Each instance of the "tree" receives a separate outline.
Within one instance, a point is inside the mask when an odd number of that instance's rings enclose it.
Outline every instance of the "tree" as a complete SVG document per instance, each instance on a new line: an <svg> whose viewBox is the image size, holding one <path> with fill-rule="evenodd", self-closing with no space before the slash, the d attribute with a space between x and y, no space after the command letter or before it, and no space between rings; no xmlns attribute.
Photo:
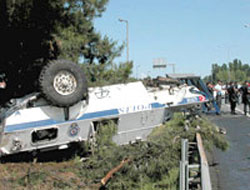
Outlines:
<svg viewBox="0 0 250 190"><path fill-rule="evenodd" d="M134 81L135 79L130 78L131 73L132 73L133 64L132 62L126 63L128 62L124 63L121 63L118 65L115 64L111 66L109 65L104 64L98 65L100 64L85 64L83 65L83 69L86 71L87 77L89 80L89 85L92 86L101 86L111 84L123 83L125 82Z"/></svg>
<svg viewBox="0 0 250 190"><path fill-rule="evenodd" d="M221 80L225 82L232 81L242 82L250 79L250 68L248 64L242 64L241 60L237 59L232 60L234 61L228 63L228 67L225 63L220 66L217 64L212 64L212 72L211 76L207 76L203 79L209 80L213 79L214 82L216 82L219 80Z"/></svg>
<svg viewBox="0 0 250 190"><path fill-rule="evenodd" d="M0 0L0 13L1 11L0 20L1 18L0 27L0 39L1 43L0 46L2 51L0 58L0 71L6 75L7 81L7 89L5 94L1 98L1 102L13 96L23 95L28 92L34 91L34 86L31 82L36 80L40 70L39 67L47 60L56 58L58 55L56 44L53 38L53 34L57 31L56 27L58 22L62 22L61 19L63 15L63 3L58 0L50 4L48 0L43 1L41 0L34 1L24 0L11 1L5 0Z"/></svg>
<svg viewBox="0 0 250 190"><path fill-rule="evenodd" d="M108 0L0 0L0 40L1 42L0 47L2 51L0 58L0 74L4 73L6 77L8 87L5 91L5 95L1 97L1 102L5 101L13 97L18 97L34 91L38 91L37 79L44 64L51 60L60 58L69 59L78 62L83 62L85 68L88 65L100 66L105 69L110 67L113 63L114 58L120 55L123 47L117 45L117 43L106 36L102 37L100 33L96 32L94 26L93 22L95 18L100 17L105 10Z"/></svg>
<svg viewBox="0 0 250 190"><path fill-rule="evenodd" d="M216 75L216 77L218 80L225 81L229 81L229 74L227 70L220 70Z"/></svg>
<svg viewBox="0 0 250 190"><path fill-rule="evenodd" d="M217 81L217 77L216 73L218 73L220 69L219 65L217 64L212 64L212 79L213 81Z"/></svg>

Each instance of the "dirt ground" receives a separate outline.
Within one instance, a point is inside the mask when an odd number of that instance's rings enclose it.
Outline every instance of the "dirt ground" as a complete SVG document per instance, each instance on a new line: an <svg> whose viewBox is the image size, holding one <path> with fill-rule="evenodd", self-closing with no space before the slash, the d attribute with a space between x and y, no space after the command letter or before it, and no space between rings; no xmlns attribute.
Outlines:
<svg viewBox="0 0 250 190"><path fill-rule="evenodd" d="M0 165L0 190L43 190L48 189L52 190L57 189L98 189L98 183L91 186L91 188L82 182L82 180L78 174L82 161L80 158L75 157L76 152L75 149L77 147L72 147L71 149L62 151L56 151L41 153L36 157L34 157L30 154L20 154L7 157L3 159Z"/></svg>

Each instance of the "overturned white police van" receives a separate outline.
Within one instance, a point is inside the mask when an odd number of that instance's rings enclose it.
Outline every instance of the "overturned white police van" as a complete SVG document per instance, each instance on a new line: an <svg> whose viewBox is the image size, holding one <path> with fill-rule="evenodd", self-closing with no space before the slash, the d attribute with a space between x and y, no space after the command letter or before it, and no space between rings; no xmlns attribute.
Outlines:
<svg viewBox="0 0 250 190"><path fill-rule="evenodd" d="M117 126L117 134L113 137L113 141L119 145L129 143L139 139L145 140L154 127L158 126L170 119L172 112L202 104L208 100L198 92L200 91L193 86L182 85L174 86L163 85L160 87L147 87L141 82L132 82L125 84L119 84L101 87L89 88L86 97L71 105L67 106L60 106L51 104L46 98L39 93L30 94L22 98L16 99L12 106L7 109L1 117L0 134L0 156L29 151L59 149L63 149L68 147L70 143L77 142L87 141L95 134L96 126L101 122L105 120L111 120L115 122ZM67 98L74 91L78 84L76 79L70 70L59 69L52 79L51 85L56 92Z"/></svg>

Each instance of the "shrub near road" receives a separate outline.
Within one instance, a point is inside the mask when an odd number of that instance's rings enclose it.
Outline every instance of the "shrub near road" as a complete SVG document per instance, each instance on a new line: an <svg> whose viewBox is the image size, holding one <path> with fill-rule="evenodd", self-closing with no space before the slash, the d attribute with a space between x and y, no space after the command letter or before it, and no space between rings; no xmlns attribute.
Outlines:
<svg viewBox="0 0 250 190"><path fill-rule="evenodd" d="M83 161L79 157L88 154L83 146L81 154L68 161L56 163L51 162L31 164L26 163L18 164L9 163L0 165L1 181L0 188L11 189L39 189L75 189L99 189L101 186L101 179L111 170L120 164L122 160L129 160L113 176L106 184L106 189L142 189L146 190L159 189L178 189L179 162L180 158L181 138L187 138L191 141L194 141L195 133L199 132L202 136L205 147L210 149L213 145L225 151L229 144L222 135L218 133L217 127L212 124L205 118L197 118L190 116L185 116L181 114L175 114L173 119L165 124L153 130L147 142L138 142L134 144L121 146L116 146L112 141L112 136L116 131L116 126L112 123L108 123L104 124L98 128L96 140L96 146L92 147L92 153Z"/></svg>

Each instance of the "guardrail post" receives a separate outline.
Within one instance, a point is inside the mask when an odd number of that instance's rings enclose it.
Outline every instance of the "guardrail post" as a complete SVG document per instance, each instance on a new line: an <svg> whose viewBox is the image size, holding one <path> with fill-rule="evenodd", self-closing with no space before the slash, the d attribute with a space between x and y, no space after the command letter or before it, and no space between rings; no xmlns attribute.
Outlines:
<svg viewBox="0 0 250 190"><path fill-rule="evenodd" d="M190 186L196 185L197 181L195 181L199 173L201 174L200 178L198 178L199 185L201 185L202 190L212 190L212 189L209 172L209 167L208 163L202 143L201 135L198 133L196 135L196 142L190 142L189 144L187 139L182 139L181 142L181 151L180 172L180 177L179 184L180 190L189 190L190 184L192 185ZM189 149L193 151L194 148L198 151L200 160L199 159L199 163L189 163ZM190 172L195 172L200 172L198 173L192 177L192 173L190 177ZM197 169L200 171L195 171ZM191 146L196 145L193 147ZM190 143L190 148L189 146Z"/></svg>
<svg viewBox="0 0 250 190"><path fill-rule="evenodd" d="M182 139L181 144L181 153L180 170L180 177L179 184L180 190L187 190L188 178L187 178L188 162L188 140L186 139Z"/></svg>
<svg viewBox="0 0 250 190"><path fill-rule="evenodd" d="M181 161L180 162L180 167L179 182L179 189L181 190L185 190L185 163Z"/></svg>

